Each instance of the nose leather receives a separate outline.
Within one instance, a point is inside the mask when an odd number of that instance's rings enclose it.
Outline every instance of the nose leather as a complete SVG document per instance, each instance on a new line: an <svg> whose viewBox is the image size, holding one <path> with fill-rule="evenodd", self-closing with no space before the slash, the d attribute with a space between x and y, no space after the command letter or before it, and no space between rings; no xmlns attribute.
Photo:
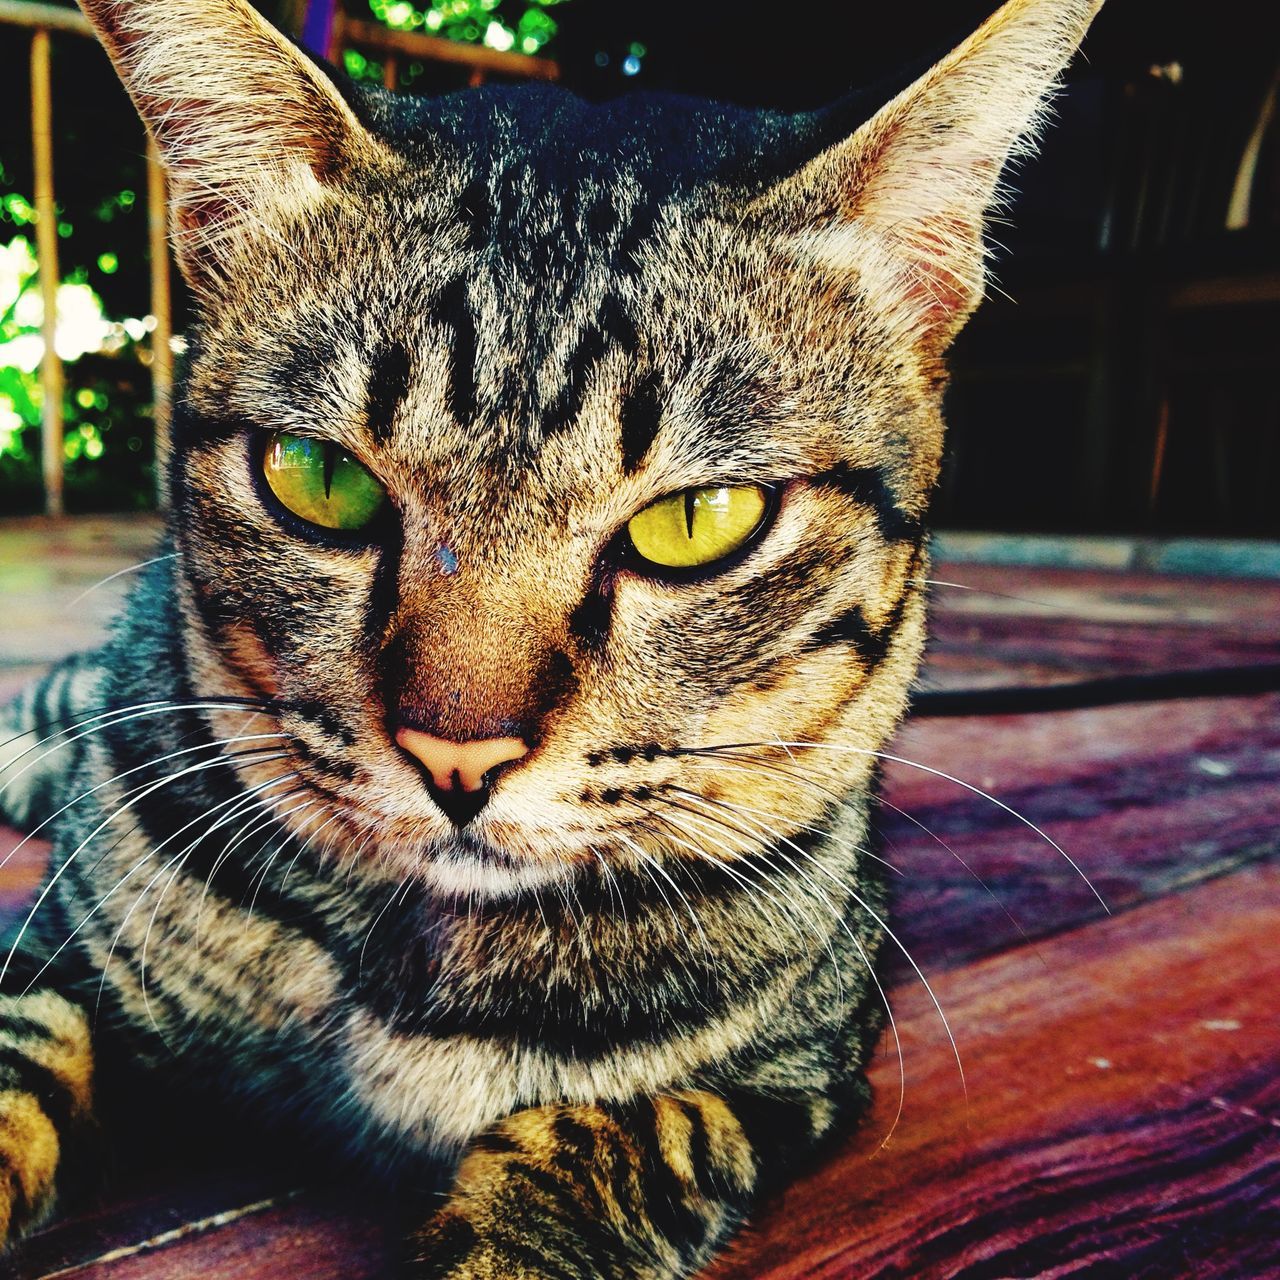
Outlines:
<svg viewBox="0 0 1280 1280"><path fill-rule="evenodd" d="M457 742L441 738L411 728L400 728L395 735L398 745L417 759L428 771L436 788L443 793L453 791L476 792L485 788L484 775L498 766L522 758L530 749L520 738L508 737Z"/></svg>

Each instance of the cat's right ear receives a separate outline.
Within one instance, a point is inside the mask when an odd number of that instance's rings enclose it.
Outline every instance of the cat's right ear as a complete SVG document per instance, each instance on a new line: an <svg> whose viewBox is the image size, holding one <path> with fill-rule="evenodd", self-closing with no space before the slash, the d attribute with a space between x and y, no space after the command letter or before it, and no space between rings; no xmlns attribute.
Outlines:
<svg viewBox="0 0 1280 1280"><path fill-rule="evenodd" d="M155 141L170 178L174 243L182 271L197 293L216 292L233 259L244 254L247 239L271 234L271 222L315 202L339 198L345 174L390 163L389 153L367 131L323 72L261 17L246 0L79 0Z"/></svg>

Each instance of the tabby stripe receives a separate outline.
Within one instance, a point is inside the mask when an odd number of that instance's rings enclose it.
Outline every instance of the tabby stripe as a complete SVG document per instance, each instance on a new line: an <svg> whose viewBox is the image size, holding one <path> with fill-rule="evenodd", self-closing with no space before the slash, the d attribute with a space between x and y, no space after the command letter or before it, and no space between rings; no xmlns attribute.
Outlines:
<svg viewBox="0 0 1280 1280"><path fill-rule="evenodd" d="M35 1040L45 1042L51 1042L60 1039L59 1033L49 1026L47 1022L22 1015L13 1014L0 1016L0 1034L14 1040Z"/></svg>
<svg viewBox="0 0 1280 1280"><path fill-rule="evenodd" d="M683 1255L685 1243L699 1248L706 1239L708 1223L685 1202L690 1190L665 1157L659 1139L661 1116L653 1099L628 1107L629 1115L622 1123L637 1145L640 1158L645 1211L656 1230Z"/></svg>
<svg viewBox="0 0 1280 1280"><path fill-rule="evenodd" d="M706 1124L700 1107L673 1100L680 1107L691 1127L688 1143L689 1162L699 1191L706 1199L713 1200L723 1197L724 1191L722 1186L717 1185Z"/></svg>
<svg viewBox="0 0 1280 1280"><path fill-rule="evenodd" d="M450 413L461 427L470 425L477 414L477 391L475 369L477 354L477 338L475 320L470 304L466 276L459 275L438 294L435 306L435 321L451 330L453 335L450 368L450 380L447 400Z"/></svg>
<svg viewBox="0 0 1280 1280"><path fill-rule="evenodd" d="M591 374L612 348L617 347L628 354L634 354L638 348L639 338L635 325L617 297L611 294L605 298L594 322L584 330L568 359L565 380L560 390L544 411L542 427L545 436L553 435L570 425L580 413Z"/></svg>
<svg viewBox="0 0 1280 1280"><path fill-rule="evenodd" d="M872 510L881 536L888 542L917 541L922 534L923 526L921 519L904 511L898 503L883 469L878 467L855 467L845 463L841 463L829 470L814 477L812 483L818 486L833 488Z"/></svg>
<svg viewBox="0 0 1280 1280"><path fill-rule="evenodd" d="M615 271L621 274L633 275L638 273L639 267L638 252L644 241L654 234L662 208L655 200L638 207L619 239L614 251L612 265Z"/></svg>
<svg viewBox="0 0 1280 1280"><path fill-rule="evenodd" d="M612 618L612 596L598 585L594 584L569 616L568 623L569 632L587 652L598 655L603 649L610 633Z"/></svg>
<svg viewBox="0 0 1280 1280"><path fill-rule="evenodd" d="M366 415L370 429L375 439L382 442L389 438L396 412L408 393L410 372L410 355L402 341L392 340L385 345L373 361L366 397Z"/></svg>
<svg viewBox="0 0 1280 1280"><path fill-rule="evenodd" d="M69 1129L76 1107L76 1100L70 1088L54 1071L33 1061L17 1047L0 1045L0 1087L13 1088L31 1095L37 1099L46 1115L60 1133Z"/></svg>
<svg viewBox="0 0 1280 1280"><path fill-rule="evenodd" d="M460 1265L471 1255L477 1244L477 1232L467 1219L455 1212L437 1219L431 1226L428 1250L425 1254L419 1254L417 1260L429 1264L429 1270L414 1273L423 1280L436 1276L441 1277L456 1272Z"/></svg>
<svg viewBox="0 0 1280 1280"><path fill-rule="evenodd" d="M889 617L881 627L875 629L868 623L862 605L855 605L825 624L815 632L805 646L809 651L837 644L849 644L855 649L869 670L873 670L884 660L900 626L909 588L896 601Z"/></svg>
<svg viewBox="0 0 1280 1280"><path fill-rule="evenodd" d="M544 1249L526 1244L520 1239L501 1232L493 1232L488 1238L494 1240L502 1254L512 1261L522 1264L528 1270L521 1274L536 1276L540 1280L600 1280L592 1272L576 1268L570 1270L570 1265L562 1258L553 1262ZM489 1272L496 1277L503 1273Z"/></svg>
<svg viewBox="0 0 1280 1280"><path fill-rule="evenodd" d="M811 1104L804 1098L789 1098L749 1093L730 1089L723 1098L736 1118L755 1157L756 1168L771 1186L787 1171L789 1154L803 1150L811 1139L813 1131Z"/></svg>
<svg viewBox="0 0 1280 1280"><path fill-rule="evenodd" d="M465 186L458 199L456 209L456 219L465 227L468 246L474 250L478 250L486 246L492 234L495 211L493 200L487 181L482 177L475 177Z"/></svg>
<svg viewBox="0 0 1280 1280"><path fill-rule="evenodd" d="M660 426L662 409L659 397L659 385L656 373L650 372L639 379L623 397L620 407L621 446L623 470L630 475L636 471L652 445Z"/></svg>

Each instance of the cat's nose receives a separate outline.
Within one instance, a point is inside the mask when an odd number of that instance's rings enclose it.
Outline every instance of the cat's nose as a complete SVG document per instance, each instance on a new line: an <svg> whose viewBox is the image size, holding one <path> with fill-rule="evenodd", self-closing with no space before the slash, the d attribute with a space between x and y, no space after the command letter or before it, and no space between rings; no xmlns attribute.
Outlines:
<svg viewBox="0 0 1280 1280"><path fill-rule="evenodd" d="M521 738L507 737L457 742L441 738L410 728L400 728L394 736L400 747L418 760L430 776L428 788L435 802L456 825L463 826L476 816L487 802L489 791L486 775L500 766L522 758L530 749Z"/></svg>

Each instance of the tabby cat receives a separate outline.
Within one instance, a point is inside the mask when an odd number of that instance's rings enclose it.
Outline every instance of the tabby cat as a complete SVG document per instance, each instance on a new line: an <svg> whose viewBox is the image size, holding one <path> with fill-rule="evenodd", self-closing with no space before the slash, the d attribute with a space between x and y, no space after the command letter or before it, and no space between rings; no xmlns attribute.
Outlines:
<svg viewBox="0 0 1280 1280"><path fill-rule="evenodd" d="M593 106L551 87L485 88L426 101L338 80L271 29L244 0L81 0L169 167L176 252L200 308L174 413L167 538L103 650L65 663L11 707L6 815L55 841L49 873L7 956L0 1007L0 1230L12 1238L42 1222L97 1148L88 1137L138 1124L154 1078L421 1197L405 1266L412 1277L688 1277L715 1254L761 1195L859 1114L884 1007L873 967L887 933L883 881L867 848L879 753L904 712L924 637L924 512L939 469L944 352L983 292L982 225L1009 155L1026 144L1097 0L1011 0L954 52L862 123L852 104L791 117L646 94ZM421 1191L444 1168L448 1194Z"/></svg>

